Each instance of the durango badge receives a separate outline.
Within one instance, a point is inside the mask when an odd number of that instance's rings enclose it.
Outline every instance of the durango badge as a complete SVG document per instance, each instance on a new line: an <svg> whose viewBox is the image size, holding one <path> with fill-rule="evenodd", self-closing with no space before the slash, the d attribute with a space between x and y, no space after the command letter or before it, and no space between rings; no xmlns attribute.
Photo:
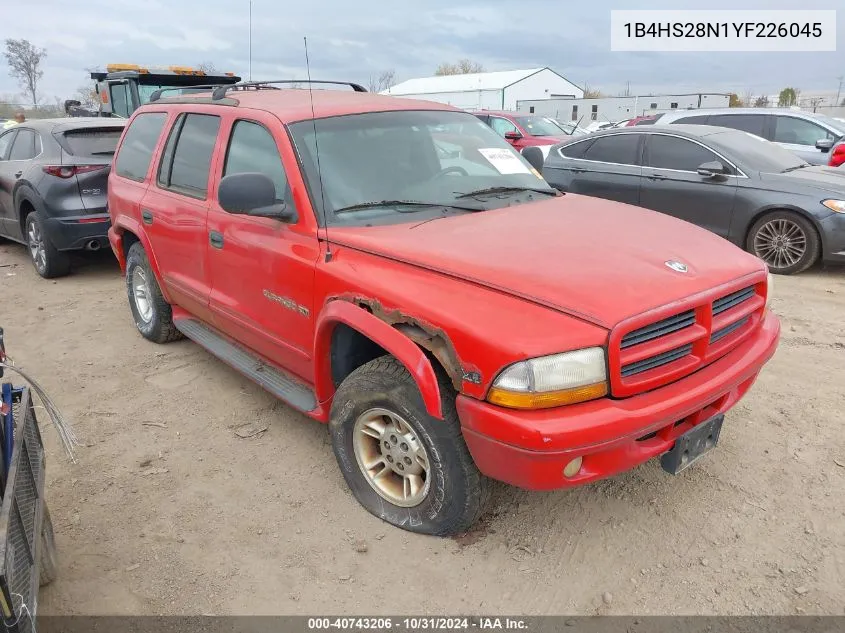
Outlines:
<svg viewBox="0 0 845 633"><path fill-rule="evenodd" d="M687 273L688 269L687 265L683 263L676 260L668 260L664 262L667 267L677 272L682 273Z"/></svg>

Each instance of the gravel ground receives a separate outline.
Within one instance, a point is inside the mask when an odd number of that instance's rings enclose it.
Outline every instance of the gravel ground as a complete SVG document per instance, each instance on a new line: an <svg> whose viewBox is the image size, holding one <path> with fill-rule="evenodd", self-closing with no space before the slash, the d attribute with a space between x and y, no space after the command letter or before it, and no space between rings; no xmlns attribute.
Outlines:
<svg viewBox="0 0 845 633"><path fill-rule="evenodd" d="M476 531L454 540L417 536L388 526L364 511L348 492L336 466L325 427L294 412L188 340L159 347L142 339L131 322L122 279L109 252L79 259L74 275L51 283L36 276L19 245L0 244L0 317L11 356L40 380L85 441L76 466L65 461L52 428L43 431L49 452L47 497L56 528L60 559L59 579L41 592L41 614L459 614L845 614L845 437L842 414L845 403L845 271L817 269L793 278L777 278L773 308L783 321L782 346L746 398L727 417L718 449L681 476L670 477L654 461L622 476L575 490L537 494L497 485L489 511ZM246 422L267 430L246 440L234 432Z"/></svg>

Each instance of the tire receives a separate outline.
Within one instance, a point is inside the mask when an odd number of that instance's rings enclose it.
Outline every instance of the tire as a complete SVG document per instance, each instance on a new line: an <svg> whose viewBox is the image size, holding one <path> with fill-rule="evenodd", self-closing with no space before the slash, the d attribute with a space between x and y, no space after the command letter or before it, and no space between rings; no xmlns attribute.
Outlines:
<svg viewBox="0 0 845 633"><path fill-rule="evenodd" d="M43 587L49 584L57 578L58 560L52 521L48 508L45 503L41 534L39 561L39 585Z"/></svg>
<svg viewBox="0 0 845 633"><path fill-rule="evenodd" d="M819 258L821 247L820 240L817 230L809 220L797 213L789 211L778 211L766 214L757 220L750 229L746 244L747 250L761 258L767 265L771 273L785 275L800 273L811 267ZM799 257L798 253L800 248L804 248Z"/></svg>
<svg viewBox="0 0 845 633"><path fill-rule="evenodd" d="M158 343L164 343L180 339L182 335L173 323L171 306L164 299L141 242L135 242L129 250L126 261L126 285L130 309L138 331L148 340ZM138 287L144 285L143 289Z"/></svg>
<svg viewBox="0 0 845 633"><path fill-rule="evenodd" d="M443 536L467 531L482 513L489 494L489 482L477 469L464 442L455 406L454 390L446 378L439 375L444 420L439 420L428 415L414 380L402 364L392 356L383 356L356 369L340 385L333 400L329 424L333 449L342 473L354 496L369 512L391 524L411 532ZM400 461L400 449L407 450L406 438L413 448L423 446L427 466L422 491L417 487L417 502L411 497L404 505L393 501L397 497L378 492L372 476L365 474L359 447L365 444L382 454L383 440L389 443L393 420L398 415L411 435L403 435L397 430L399 442L393 437L396 469ZM389 421L384 435L379 439L356 432L357 424L371 416L382 423ZM394 471L388 473L388 478L406 482ZM407 461L409 469L416 467L418 460ZM388 470L387 458L382 455L381 464ZM403 490L413 491L413 487L402 486Z"/></svg>
<svg viewBox="0 0 845 633"><path fill-rule="evenodd" d="M68 254L57 250L45 232L43 222L37 211L32 211L26 216L25 225L25 240L30 259L39 275L46 279L51 279L67 275L70 271L70 258Z"/></svg>

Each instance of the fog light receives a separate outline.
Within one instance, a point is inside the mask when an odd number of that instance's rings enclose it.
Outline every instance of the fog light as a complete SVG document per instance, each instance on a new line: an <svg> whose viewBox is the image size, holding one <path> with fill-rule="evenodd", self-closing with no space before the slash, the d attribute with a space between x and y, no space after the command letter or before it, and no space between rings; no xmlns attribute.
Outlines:
<svg viewBox="0 0 845 633"><path fill-rule="evenodd" d="M568 463L563 469L563 473L566 478L570 478L575 476L580 470L582 465L582 457L579 456Z"/></svg>

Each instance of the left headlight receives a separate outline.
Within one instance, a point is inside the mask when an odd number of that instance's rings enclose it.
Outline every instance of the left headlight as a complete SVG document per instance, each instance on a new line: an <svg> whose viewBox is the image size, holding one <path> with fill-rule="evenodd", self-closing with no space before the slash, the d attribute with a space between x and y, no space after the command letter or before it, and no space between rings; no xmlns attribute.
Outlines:
<svg viewBox="0 0 845 633"><path fill-rule="evenodd" d="M824 206L833 211L839 213L845 213L845 200L828 199L821 202Z"/></svg>
<svg viewBox="0 0 845 633"><path fill-rule="evenodd" d="M541 409L577 403L605 396L608 392L605 350L599 346L521 361L509 366L500 373L493 383L487 397L487 401L500 406L521 409Z"/></svg>

